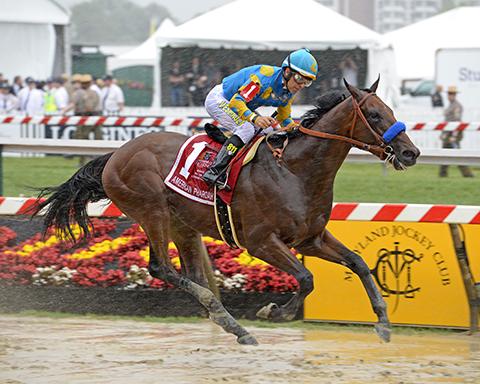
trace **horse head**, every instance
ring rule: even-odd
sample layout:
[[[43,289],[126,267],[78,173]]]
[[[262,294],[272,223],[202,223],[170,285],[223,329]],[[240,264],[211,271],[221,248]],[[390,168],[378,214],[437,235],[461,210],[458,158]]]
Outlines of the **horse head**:
[[[392,163],[395,169],[399,170],[415,164],[417,159],[420,154],[420,150],[415,146],[405,132],[405,124],[396,120],[393,112],[375,93],[379,83],[380,77],[367,89],[362,90],[349,84],[345,79],[344,81],[345,85],[351,95],[354,109],[354,116],[349,135],[351,138],[372,146],[376,148],[380,147],[383,151],[370,151],[382,159]]]

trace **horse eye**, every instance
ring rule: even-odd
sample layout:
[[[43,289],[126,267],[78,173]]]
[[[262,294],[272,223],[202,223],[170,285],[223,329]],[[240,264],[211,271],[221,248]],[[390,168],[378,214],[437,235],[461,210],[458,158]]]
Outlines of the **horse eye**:
[[[373,120],[380,120],[381,118],[380,114],[376,112],[372,112],[371,111],[370,116]]]

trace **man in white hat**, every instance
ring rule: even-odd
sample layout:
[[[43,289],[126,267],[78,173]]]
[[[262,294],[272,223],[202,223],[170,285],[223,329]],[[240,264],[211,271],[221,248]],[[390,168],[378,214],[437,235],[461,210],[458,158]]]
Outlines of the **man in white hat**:
[[[449,105],[444,111],[445,121],[450,122],[461,121],[462,119],[463,107],[456,98],[458,91],[456,86],[449,86],[447,90]],[[440,137],[442,141],[442,148],[460,148],[460,143],[463,138],[463,131],[443,131]],[[474,176],[470,168],[467,166],[460,165],[459,168],[464,177],[472,177]],[[441,177],[447,177],[448,173],[448,165],[441,165],[439,175]]]

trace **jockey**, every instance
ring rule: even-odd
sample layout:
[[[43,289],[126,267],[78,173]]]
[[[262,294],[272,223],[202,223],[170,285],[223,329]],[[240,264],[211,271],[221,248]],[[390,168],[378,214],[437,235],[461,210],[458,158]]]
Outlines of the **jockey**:
[[[318,70],[317,62],[308,49],[300,49],[289,54],[282,63],[281,67],[266,65],[257,65],[246,67],[224,78],[221,84],[216,85],[208,94],[205,101],[205,107],[210,116],[234,134],[224,143],[211,167],[203,174],[203,180],[210,185],[217,184],[218,188],[223,188],[225,183],[225,170],[232,158],[236,155],[237,151],[251,140],[259,130],[272,131],[270,127],[278,122],[283,128],[292,129],[295,125],[291,115],[291,105],[297,92],[305,87],[309,87],[316,78]],[[278,108],[276,118],[258,115],[255,110],[261,106],[273,106]]]

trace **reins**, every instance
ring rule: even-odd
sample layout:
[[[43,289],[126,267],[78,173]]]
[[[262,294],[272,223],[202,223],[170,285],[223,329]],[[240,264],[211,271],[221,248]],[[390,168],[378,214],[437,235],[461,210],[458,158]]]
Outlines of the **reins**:
[[[318,131],[317,131],[304,127],[300,124],[298,128],[299,131],[307,135],[316,137],[329,139],[346,142],[362,150],[368,151],[382,160],[386,159],[389,153],[389,146],[387,146],[382,138],[371,126],[360,108],[370,96],[375,95],[375,93],[368,93],[359,102],[352,96],[351,96],[354,109],[354,116],[349,131],[349,136],[345,136]],[[376,144],[369,144],[353,138],[354,132],[358,117],[359,117],[375,138]],[[284,143],[283,148],[273,148],[268,142],[268,134],[267,136],[267,143],[277,161],[281,160],[285,148],[288,142],[288,138]]]

